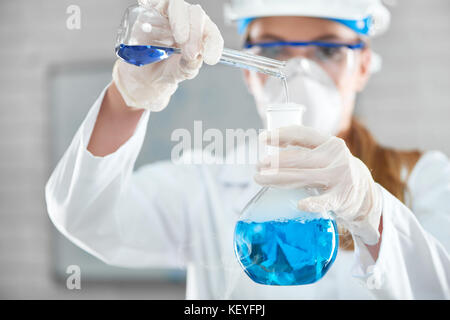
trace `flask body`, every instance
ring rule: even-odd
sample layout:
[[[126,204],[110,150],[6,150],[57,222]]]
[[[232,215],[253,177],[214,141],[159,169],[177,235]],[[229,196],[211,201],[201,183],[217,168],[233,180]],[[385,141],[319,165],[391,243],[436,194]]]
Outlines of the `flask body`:
[[[302,285],[314,283],[325,275],[333,263],[337,254],[339,241],[336,223],[331,212],[319,213],[304,212],[297,209],[298,200],[317,194],[315,189],[293,189],[289,190],[265,187],[254,197],[244,209],[240,218],[235,227],[234,242],[235,254],[246,274],[255,282],[260,284],[285,286],[290,285]]]

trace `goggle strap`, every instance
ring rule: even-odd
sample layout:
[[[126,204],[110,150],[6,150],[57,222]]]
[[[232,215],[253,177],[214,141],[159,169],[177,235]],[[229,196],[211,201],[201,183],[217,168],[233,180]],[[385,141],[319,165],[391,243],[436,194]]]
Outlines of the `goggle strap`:
[[[302,47],[309,46],[317,46],[331,48],[335,48],[346,47],[353,50],[357,49],[361,49],[365,47],[365,42],[361,41],[355,44],[332,43],[328,42],[287,42],[282,41],[278,42],[256,43],[255,44],[247,43],[244,46],[245,50],[254,47],[264,47],[289,46],[304,46]]]

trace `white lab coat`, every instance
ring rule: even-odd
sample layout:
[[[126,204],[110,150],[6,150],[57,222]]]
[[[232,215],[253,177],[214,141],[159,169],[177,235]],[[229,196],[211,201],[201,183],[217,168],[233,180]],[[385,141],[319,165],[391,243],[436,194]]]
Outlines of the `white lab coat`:
[[[437,152],[426,152],[415,167],[408,181],[412,203],[411,210],[383,188],[383,229],[381,249],[375,263],[364,244],[355,238],[355,252],[340,250],[334,264],[324,278],[312,285],[283,287],[257,285],[248,278],[238,264],[233,252],[233,231],[241,209],[260,188],[252,179],[254,167],[241,165],[176,165],[170,162],[161,162],[145,166],[133,173],[134,164],[142,145],[150,112],[144,112],[133,136],[115,152],[105,157],[95,157],[86,149],[103,97],[103,92],[90,111],[46,185],[46,199],[49,216],[59,231],[80,247],[108,264],[125,267],[178,267],[187,269],[187,299],[420,299],[449,299],[450,259],[447,250],[450,246],[450,162],[444,154]]]

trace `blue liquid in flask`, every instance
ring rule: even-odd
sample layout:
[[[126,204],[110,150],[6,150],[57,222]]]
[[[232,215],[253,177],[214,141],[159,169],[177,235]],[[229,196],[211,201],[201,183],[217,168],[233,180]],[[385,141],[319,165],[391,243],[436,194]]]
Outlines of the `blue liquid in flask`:
[[[258,222],[242,220],[237,223],[235,233],[235,253],[248,276],[254,281],[259,284],[284,286],[289,285],[301,285],[314,283],[323,277],[335,260],[338,249],[338,236],[336,222],[332,219],[319,218],[310,220],[298,219],[284,219]]]
[[[116,49],[116,54],[121,58],[127,62],[134,65],[139,66],[150,64],[164,60],[170,57],[174,52],[174,48],[168,48],[156,46],[146,45],[130,45],[120,44]]]

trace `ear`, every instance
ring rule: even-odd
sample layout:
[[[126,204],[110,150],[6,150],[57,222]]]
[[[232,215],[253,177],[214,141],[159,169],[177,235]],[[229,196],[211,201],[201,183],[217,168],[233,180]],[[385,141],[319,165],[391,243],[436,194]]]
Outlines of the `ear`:
[[[361,92],[365,87],[370,77],[370,73],[372,58],[372,53],[371,48],[367,47],[363,49],[362,49],[360,53],[360,59],[357,83],[356,84],[356,90],[357,92]]]

